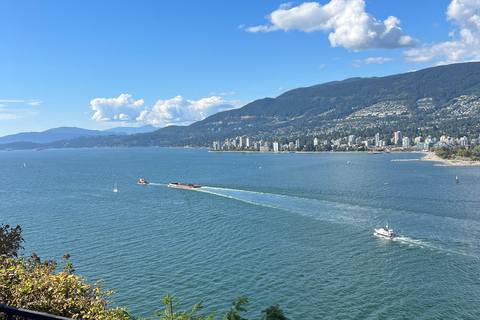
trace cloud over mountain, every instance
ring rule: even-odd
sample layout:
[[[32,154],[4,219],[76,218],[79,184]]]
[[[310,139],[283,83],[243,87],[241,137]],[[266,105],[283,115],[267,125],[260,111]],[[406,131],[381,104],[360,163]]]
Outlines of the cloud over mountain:
[[[187,100],[180,96],[167,100],[158,100],[153,108],[143,107],[144,103],[142,99],[136,101],[128,94],[123,94],[116,98],[107,99],[103,98],[97,98],[90,101],[91,109],[96,112],[92,117],[93,120],[100,121],[136,122],[142,124],[151,124],[157,127],[163,127],[169,125],[187,125],[193,122],[201,120],[215,113],[241,107],[247,102],[237,101],[228,101],[216,96],[201,99],[197,101],[191,100]]]
[[[292,8],[290,3],[281,5],[278,9],[267,16],[271,24],[245,28],[245,30],[252,33],[261,32],[269,32],[279,30],[297,30],[305,32],[311,32],[320,31],[329,32],[329,41],[333,47],[341,46],[347,49],[357,51],[382,48],[389,49],[411,47],[418,45],[419,41],[403,33],[400,27],[400,19],[390,16],[383,22],[376,19],[370,14],[365,12],[365,2],[361,0],[332,0],[323,6],[316,2],[306,2]]]
[[[226,101],[220,97],[214,96],[208,98],[204,98],[197,101],[189,100],[184,99],[181,95],[169,100],[158,100],[152,109],[145,109],[137,119],[139,121],[161,127],[174,124],[177,125],[187,125],[196,121],[202,120],[211,115],[216,113],[241,107],[246,104],[245,102],[237,101]]]

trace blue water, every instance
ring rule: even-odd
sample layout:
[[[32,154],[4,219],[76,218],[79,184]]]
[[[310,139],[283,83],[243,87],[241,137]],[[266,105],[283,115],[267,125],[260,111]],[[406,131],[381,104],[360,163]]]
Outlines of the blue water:
[[[21,224],[25,241],[25,254],[36,253],[43,259],[59,260],[64,253],[69,253],[77,273],[93,282],[103,278],[105,288],[118,291],[112,298],[118,306],[126,306],[135,316],[152,317],[154,312],[164,310],[160,299],[169,291],[178,297],[182,308],[187,309],[203,299],[206,313],[217,313],[216,319],[221,319],[235,297],[248,295],[250,302],[246,316],[250,319],[260,319],[262,310],[276,302],[290,319],[475,319],[480,317],[480,168],[436,167],[434,163],[420,161],[402,162],[390,161],[396,159],[419,159],[421,154],[279,154],[213,153],[206,150],[149,148],[128,149],[85,149],[0,152],[0,223]],[[394,242],[374,237],[372,229],[382,227],[387,221],[399,236]],[[205,186],[195,191],[167,188],[168,182],[189,182]],[[144,187],[136,184],[141,176],[152,183]],[[117,182],[119,193],[112,192]]]

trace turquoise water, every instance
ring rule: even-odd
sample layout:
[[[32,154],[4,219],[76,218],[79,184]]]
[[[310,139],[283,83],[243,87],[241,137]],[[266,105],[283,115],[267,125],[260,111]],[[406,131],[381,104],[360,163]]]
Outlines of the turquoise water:
[[[181,307],[188,308],[203,298],[206,312],[216,312],[219,320],[237,296],[248,295],[250,302],[246,316],[250,319],[260,319],[262,310],[277,302],[290,319],[474,319],[480,317],[480,201],[479,196],[480,168],[435,167],[432,162],[396,162],[391,160],[405,158],[421,158],[420,154],[277,154],[213,153],[206,150],[149,148],[130,149],[84,149],[0,152],[0,222],[23,226],[26,256],[35,251],[42,259],[59,260],[64,253],[69,253],[77,273],[93,281],[103,279],[105,288],[118,291],[113,298],[117,305],[126,306],[135,316],[152,317],[154,311],[164,310],[160,299],[169,291],[180,298]],[[374,237],[372,229],[382,227],[387,221],[399,236],[394,242]],[[205,186],[197,190],[168,189],[168,182],[189,182]],[[141,176],[152,183],[144,187],[136,184]],[[120,192],[112,192],[116,182]]]

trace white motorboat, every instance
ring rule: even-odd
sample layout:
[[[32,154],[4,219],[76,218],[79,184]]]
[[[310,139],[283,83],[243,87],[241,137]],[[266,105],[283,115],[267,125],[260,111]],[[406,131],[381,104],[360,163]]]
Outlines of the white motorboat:
[[[380,237],[392,239],[396,236],[395,235],[393,229],[389,229],[388,222],[385,227],[378,229],[374,229],[374,235]]]

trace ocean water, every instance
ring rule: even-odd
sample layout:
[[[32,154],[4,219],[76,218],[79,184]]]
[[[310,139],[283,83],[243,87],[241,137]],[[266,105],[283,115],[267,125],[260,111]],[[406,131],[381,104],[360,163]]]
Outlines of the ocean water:
[[[202,299],[206,313],[217,313],[216,319],[221,319],[236,297],[247,295],[250,301],[246,318],[261,319],[261,310],[278,303],[289,319],[480,319],[480,168],[437,167],[431,162],[416,161],[404,162],[391,160],[420,158],[422,154],[393,154],[373,155],[349,153],[328,154],[216,153],[195,149],[134,148],[129,149],[79,149],[0,152],[0,222],[22,226],[25,242],[25,256],[34,252],[43,259],[58,260],[68,251],[77,272],[93,282],[103,278],[104,288],[118,291],[112,298],[118,306],[126,306],[134,316],[150,317],[164,309],[161,300],[167,291],[176,296],[182,309],[188,309]],[[387,221],[399,237],[392,241],[373,237],[373,229],[384,226]],[[202,189],[186,190],[167,188],[168,182],[188,182],[202,185]],[[152,183],[146,186],[136,185],[140,176]],[[119,192],[112,192],[116,182]]]

